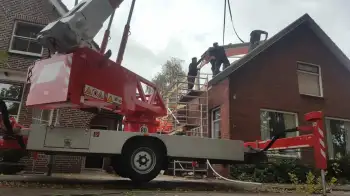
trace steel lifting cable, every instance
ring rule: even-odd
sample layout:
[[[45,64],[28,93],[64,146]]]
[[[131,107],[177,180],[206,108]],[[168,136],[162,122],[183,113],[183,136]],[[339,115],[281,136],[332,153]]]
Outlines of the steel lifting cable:
[[[223,46],[225,43],[225,34],[226,20],[226,10],[227,0],[224,0],[224,14],[223,29]]]
[[[226,181],[237,183],[244,184],[257,185],[261,186],[263,184],[261,183],[253,182],[245,181],[235,180],[227,178],[226,178],[222,176],[216,171],[215,170],[210,163],[209,159],[208,161],[207,159],[207,164],[212,171],[213,171],[215,175],[222,179]]]
[[[233,20],[231,8],[230,4],[230,0],[227,0],[229,11],[231,21],[234,32],[239,40],[243,43],[245,43],[239,36],[234,25]]]

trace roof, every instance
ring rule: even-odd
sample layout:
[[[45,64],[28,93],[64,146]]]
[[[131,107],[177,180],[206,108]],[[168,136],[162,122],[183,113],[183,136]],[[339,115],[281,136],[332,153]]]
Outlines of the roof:
[[[62,16],[68,12],[69,12],[69,10],[65,4],[60,0],[49,0],[49,1],[55,8],[59,14],[61,16]],[[99,50],[99,45],[94,41],[92,41],[92,44],[94,48],[95,49]]]
[[[275,35],[251,51],[243,57],[230,65],[230,66],[220,73],[210,81],[209,80],[209,85],[214,85],[220,82],[225,79],[231,74],[238,69],[267,49],[275,43],[280,40],[302,24],[307,24],[310,28],[316,35],[330,50],[341,63],[350,71],[350,61],[348,58],[336,45],[308,14],[305,14]]]

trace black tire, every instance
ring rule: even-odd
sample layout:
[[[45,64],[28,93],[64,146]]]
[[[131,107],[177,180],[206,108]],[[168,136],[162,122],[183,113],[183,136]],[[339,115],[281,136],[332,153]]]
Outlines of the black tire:
[[[154,144],[154,142],[142,140],[138,140],[137,142],[133,142],[126,146],[125,150],[124,150],[122,155],[123,159],[123,163],[130,179],[134,182],[139,184],[140,183],[147,183],[155,178],[159,175],[162,168],[165,155],[163,150],[158,146]]]
[[[24,166],[18,165],[19,166],[7,165],[2,165],[0,168],[0,173],[4,175],[14,175],[22,171],[23,171],[25,166],[23,165]]]
[[[117,175],[123,178],[128,178],[128,174],[124,164],[122,160],[122,157],[119,155],[112,157],[111,160],[111,164],[114,170]]]

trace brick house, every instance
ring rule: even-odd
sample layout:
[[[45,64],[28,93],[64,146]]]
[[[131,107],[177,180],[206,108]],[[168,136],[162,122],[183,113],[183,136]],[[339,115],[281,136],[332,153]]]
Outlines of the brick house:
[[[304,113],[321,109],[324,113],[327,132],[328,155],[330,159],[344,155],[350,151],[350,105],[346,104],[350,98],[350,92],[347,87],[350,82],[350,61],[346,56],[331,40],[309,15],[305,14],[294,22],[266,41],[251,50],[243,57],[233,63],[230,67],[223,71],[209,82],[209,107],[211,135],[227,139],[237,139],[246,141],[265,140],[270,138],[271,125],[274,121],[279,122],[286,128],[291,128],[305,123],[303,117]],[[311,152],[280,151],[279,154],[286,156],[296,156],[307,162],[313,162]],[[286,137],[298,134],[288,133]]]
[[[68,10],[60,0],[28,0],[24,1],[18,0],[2,0],[0,11],[0,49],[2,60],[0,63],[0,79],[1,91],[0,96],[7,103],[11,115],[16,117],[22,125],[28,126],[32,123],[47,123],[52,114],[54,119],[57,115],[57,111],[52,112],[48,111],[34,110],[25,106],[25,102],[29,87],[26,83],[27,68],[37,59],[48,57],[48,51],[39,45],[34,41],[35,35],[47,24],[65,14]],[[117,130],[118,124],[114,117],[103,118],[99,115],[78,110],[65,109],[60,111],[59,115],[61,116],[59,124],[63,126],[72,127],[85,127]],[[103,169],[109,165],[107,158],[99,157],[64,156],[60,155],[55,157],[55,161],[54,172],[80,172],[86,168]],[[40,153],[38,160],[34,160],[26,158],[22,160],[27,163],[27,171],[46,172],[49,156]],[[93,42],[93,48],[98,49],[98,45]]]

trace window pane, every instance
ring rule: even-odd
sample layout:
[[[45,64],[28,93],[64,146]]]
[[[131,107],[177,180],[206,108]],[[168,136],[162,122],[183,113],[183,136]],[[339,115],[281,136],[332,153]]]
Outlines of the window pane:
[[[35,119],[41,119],[41,110],[37,108],[33,108],[32,111],[32,118]]]
[[[319,96],[321,95],[320,91],[319,76],[301,72],[297,72],[298,76],[299,92],[302,94],[312,95]]]
[[[0,98],[4,100],[17,101],[21,101],[23,89],[23,85],[18,84],[4,83],[0,83]]]
[[[213,120],[217,120],[220,119],[220,109],[217,109],[213,111]]]
[[[295,128],[296,126],[296,116],[292,114],[284,114],[284,120],[285,128],[288,129]],[[290,133],[286,133],[286,137],[295,137],[297,135],[296,132],[292,132]]]
[[[42,50],[42,46],[39,44],[34,40],[25,39],[25,38],[14,37],[13,40],[11,49],[14,50],[26,52],[37,53],[37,54],[41,54]]]
[[[262,140],[266,140],[270,139],[270,133],[269,122],[270,118],[269,117],[269,113],[265,111],[261,111],[260,115],[261,123],[261,138]]]
[[[41,123],[40,119],[32,118],[32,124],[41,124]]]
[[[346,142],[346,153],[348,154],[350,151],[350,121],[349,123],[348,121],[344,123],[345,128]]]
[[[299,70],[313,73],[319,73],[319,67],[311,65],[305,64],[298,64],[298,68]]]
[[[261,127],[261,140],[266,140],[271,139],[272,136],[274,131],[283,130],[292,128],[296,127],[297,124],[296,119],[296,115],[294,114],[290,114],[281,112],[265,111],[262,110],[260,113]],[[274,151],[280,154],[297,156],[297,153],[295,149],[291,149],[289,150],[282,150]],[[288,137],[292,137],[296,136],[296,133],[287,133],[281,138]]]
[[[325,123],[326,125],[327,139],[327,143],[328,157],[331,159],[335,158],[334,157],[333,141],[333,140],[330,127],[330,120],[326,119]]]
[[[105,126],[101,126],[95,125],[97,126],[93,125],[89,127],[91,128],[89,129],[95,129],[106,130],[109,129]]]
[[[15,35],[20,36],[31,38],[36,38],[37,34],[43,29],[43,27],[36,25],[25,23],[17,22],[15,33]]]
[[[333,154],[334,158],[338,158],[342,157],[346,155],[346,141],[347,137],[346,134],[347,130],[345,130],[344,122],[343,121],[335,120],[329,120],[329,126],[331,135],[331,139],[333,150]]]
[[[40,54],[42,53],[42,47],[38,42],[34,41],[30,41],[30,46],[29,44],[28,52]]]
[[[17,102],[5,101],[5,103],[8,109],[9,115],[13,116],[17,116],[18,115],[20,103]]]
[[[30,44],[29,40],[27,39],[15,37],[14,36],[11,49],[14,50],[22,51],[27,52]]]
[[[42,114],[41,119],[43,121],[48,122],[50,117],[50,110],[42,110]]]
[[[214,133],[213,138],[220,138],[220,121],[217,121],[213,123],[213,135]]]

